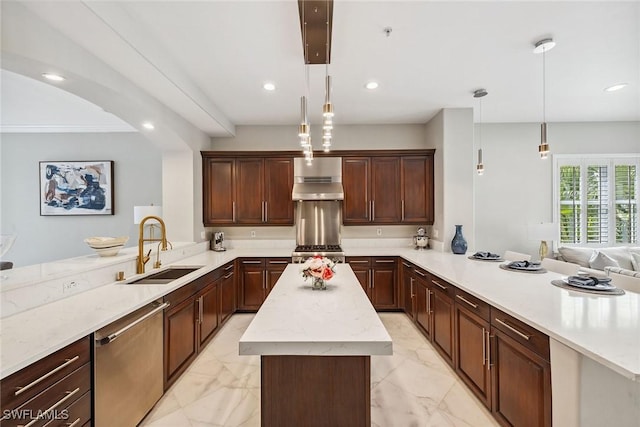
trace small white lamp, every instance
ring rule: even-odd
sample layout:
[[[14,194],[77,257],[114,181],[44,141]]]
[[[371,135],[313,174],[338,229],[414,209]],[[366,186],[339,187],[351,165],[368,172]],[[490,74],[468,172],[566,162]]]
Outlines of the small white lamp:
[[[144,218],[150,216],[162,217],[162,206],[154,206],[153,204],[148,206],[134,206],[134,224],[140,224]],[[154,237],[154,229],[158,221],[152,220],[147,223],[150,225],[150,233],[152,240]]]
[[[536,240],[540,241],[539,255],[541,260],[545,258],[548,252],[548,248],[547,241],[553,241],[558,239],[558,223],[540,223],[538,224],[532,224],[528,226],[528,238],[531,240]]]

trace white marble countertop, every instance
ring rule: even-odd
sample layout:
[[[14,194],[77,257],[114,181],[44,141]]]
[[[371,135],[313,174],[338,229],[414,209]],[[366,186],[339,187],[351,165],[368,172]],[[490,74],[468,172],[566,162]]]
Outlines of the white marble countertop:
[[[473,261],[463,256],[429,250],[421,251],[378,244],[375,248],[344,248],[348,256],[400,256],[536,328],[584,355],[591,358],[630,379],[640,382],[640,294],[628,292],[620,297],[601,296],[564,290],[551,285],[549,281],[562,277],[557,273],[529,274],[501,270],[496,263]],[[206,252],[180,260],[171,265],[205,265],[206,267],[173,282],[169,285],[124,285],[113,283],[7,317],[0,320],[0,379],[8,375],[178,288],[188,282],[238,257],[263,257],[290,256],[292,248],[264,247],[251,249],[231,249],[225,252]]]
[[[311,290],[311,279],[303,280],[300,271],[300,265],[289,264],[239,341],[239,355],[331,355],[335,356],[356,355],[393,355],[392,340],[349,265],[342,264],[336,265],[336,274],[327,284],[327,290]]]

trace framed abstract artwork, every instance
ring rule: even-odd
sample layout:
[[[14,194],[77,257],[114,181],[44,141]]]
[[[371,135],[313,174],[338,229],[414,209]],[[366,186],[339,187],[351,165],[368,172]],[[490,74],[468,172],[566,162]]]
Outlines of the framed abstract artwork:
[[[113,161],[43,161],[39,163],[40,181],[40,216],[48,216],[95,215],[113,215]]]

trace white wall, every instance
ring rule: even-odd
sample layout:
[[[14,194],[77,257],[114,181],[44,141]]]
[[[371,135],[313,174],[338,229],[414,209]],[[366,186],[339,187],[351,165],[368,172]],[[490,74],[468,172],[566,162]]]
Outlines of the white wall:
[[[599,123],[549,123],[548,128],[548,139],[552,155],[547,160],[541,160],[536,149],[540,139],[540,129],[538,123],[482,124],[482,145],[484,157],[485,172],[483,176],[475,176],[475,227],[476,249],[501,253],[507,250],[529,253],[536,259],[540,242],[527,240],[527,224],[552,221],[552,158],[553,154],[634,153],[640,153],[640,122],[603,122]],[[476,124],[475,128],[477,145],[478,128]]]
[[[421,149],[430,148],[425,141],[425,126],[420,124],[406,124],[404,125],[335,125],[333,134],[332,148],[336,150],[369,149]],[[226,138],[212,138],[210,149],[215,151],[280,150],[300,150],[297,134],[297,126],[236,126],[236,136]],[[288,227],[216,227],[215,230],[224,230],[226,239],[249,239],[251,231],[255,231],[257,239],[271,239],[276,238],[295,239],[295,226]],[[395,237],[408,237],[414,235],[417,226],[342,226],[342,238],[377,238],[377,227],[382,229],[382,238]],[[312,138],[315,142],[316,149],[320,149],[321,127],[312,125]]]
[[[18,235],[16,242],[4,259],[14,262],[15,267],[84,255],[93,254],[92,250],[83,242],[84,238],[94,236],[131,236],[127,246],[136,246],[138,229],[133,223],[133,205],[162,204],[162,160],[160,150],[138,133],[58,134],[3,134],[0,146],[0,219],[3,232],[14,229]],[[40,216],[39,199],[39,160],[114,160],[114,215],[96,216]]]

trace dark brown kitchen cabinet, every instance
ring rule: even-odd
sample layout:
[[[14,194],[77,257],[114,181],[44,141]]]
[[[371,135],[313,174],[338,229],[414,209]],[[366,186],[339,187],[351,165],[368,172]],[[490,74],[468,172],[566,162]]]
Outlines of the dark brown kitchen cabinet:
[[[432,319],[432,340],[435,348],[448,363],[453,366],[454,336],[454,306],[453,297],[455,289],[452,285],[435,276],[431,275],[431,298],[429,303]]]
[[[425,336],[430,340],[432,335],[432,327],[430,305],[431,292],[425,281],[417,277],[414,283],[415,307],[416,313],[415,320],[417,324],[422,330]]]
[[[236,311],[236,290],[235,279],[236,275],[234,269],[234,263],[232,262],[223,267],[223,276],[220,285],[220,326]]]
[[[491,410],[491,396],[492,392],[491,377],[491,366],[489,362],[490,316],[490,305],[460,290],[456,290],[454,307],[455,343],[455,368],[456,372],[466,385],[487,408]]]
[[[257,311],[260,307],[281,275],[284,270],[291,259],[286,257],[280,258],[241,258],[239,261],[239,282],[238,291],[239,298],[238,309],[244,311]]]
[[[164,390],[168,389],[186,369],[206,344],[212,338],[221,322],[220,317],[220,290],[222,285],[225,268],[221,267],[196,279],[165,296],[164,300],[170,303],[164,315]]]
[[[401,284],[402,282],[401,290],[402,290],[401,294],[402,308],[407,315],[415,322],[415,307],[414,286],[415,279],[413,269],[416,267],[402,259],[401,264]]]
[[[417,156],[405,156],[401,158],[401,186],[402,190],[401,199],[401,222],[405,224],[433,224],[434,218],[434,170],[433,154],[429,155]]]
[[[549,339],[546,335],[510,316],[492,307],[491,312],[491,334],[493,338],[490,342],[490,361],[492,368],[493,393],[492,398],[492,413],[501,424],[507,426],[551,426],[551,372],[549,354]]]
[[[343,213],[343,224],[348,225],[397,224],[432,224],[434,212],[433,171],[433,150],[426,150],[412,154],[383,150],[378,151],[366,151],[367,156],[343,156],[343,184],[344,190]]]
[[[2,417],[0,425],[4,427],[10,427],[29,424],[34,426],[53,425],[67,425],[74,422],[79,425],[91,422],[92,403],[91,392],[92,367],[90,352],[91,341],[89,337],[85,337],[3,379],[0,383]],[[45,414],[38,422],[32,418],[39,414]],[[51,408],[58,413],[57,419],[53,420],[55,413],[47,412]],[[66,419],[62,420],[59,414],[66,414]]]
[[[347,257],[346,261],[351,267],[359,282],[376,310],[398,309],[399,305],[399,295],[397,283],[397,258],[393,257]]]
[[[237,152],[224,153],[220,152],[202,152],[203,160],[203,220],[205,226],[228,225],[293,225],[293,204],[291,196],[293,185],[293,156],[273,157],[265,156],[258,152],[249,152],[242,155]]]

